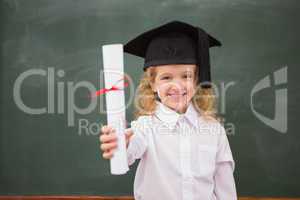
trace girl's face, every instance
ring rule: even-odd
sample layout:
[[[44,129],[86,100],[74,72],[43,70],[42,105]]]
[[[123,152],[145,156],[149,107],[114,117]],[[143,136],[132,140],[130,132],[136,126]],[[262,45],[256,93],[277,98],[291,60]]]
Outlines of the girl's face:
[[[159,98],[160,98],[162,103],[172,109],[180,113],[184,113],[186,110],[188,105],[196,91],[196,79],[195,75],[196,65],[192,64],[176,64],[172,65],[165,65],[155,66],[156,76],[153,85],[153,91],[158,93]]]

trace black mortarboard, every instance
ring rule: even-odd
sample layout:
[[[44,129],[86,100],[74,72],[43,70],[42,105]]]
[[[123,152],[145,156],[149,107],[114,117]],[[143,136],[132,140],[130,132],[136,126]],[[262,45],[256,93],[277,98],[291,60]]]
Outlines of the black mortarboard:
[[[221,46],[221,43],[202,29],[180,21],[173,21],[158,27],[150,30],[138,36],[124,45],[124,52],[141,57],[145,59],[143,70],[145,71],[147,67],[156,65],[177,64],[195,64],[200,67],[198,77],[198,82],[203,87],[210,87],[211,77],[210,71],[209,48],[215,46]]]

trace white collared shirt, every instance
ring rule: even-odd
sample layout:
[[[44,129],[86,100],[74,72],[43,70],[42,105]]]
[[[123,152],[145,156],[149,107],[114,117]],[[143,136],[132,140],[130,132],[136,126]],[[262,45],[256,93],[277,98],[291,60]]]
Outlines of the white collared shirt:
[[[141,159],[137,168],[134,183],[134,196],[135,200],[236,200],[237,198],[235,183],[233,175],[235,165],[225,130],[219,122],[206,120],[198,114],[191,102],[184,114],[180,114],[171,109],[160,102],[156,101],[157,105],[155,114],[150,116],[141,116],[136,120],[131,122],[131,127],[134,133],[130,140],[127,150],[128,164],[132,165],[136,159]]]

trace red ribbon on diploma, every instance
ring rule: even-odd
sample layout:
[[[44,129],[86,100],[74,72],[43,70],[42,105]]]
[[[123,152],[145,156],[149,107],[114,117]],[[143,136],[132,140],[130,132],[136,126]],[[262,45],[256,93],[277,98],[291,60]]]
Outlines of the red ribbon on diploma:
[[[92,93],[92,97],[96,97],[100,95],[104,94],[111,91],[122,90],[130,84],[127,82],[125,82],[127,78],[125,77],[121,79],[116,82],[112,87],[107,89],[108,88],[104,88],[97,91],[93,94]],[[124,78],[124,81],[125,79],[123,88],[115,86],[119,83],[119,82],[123,80]]]

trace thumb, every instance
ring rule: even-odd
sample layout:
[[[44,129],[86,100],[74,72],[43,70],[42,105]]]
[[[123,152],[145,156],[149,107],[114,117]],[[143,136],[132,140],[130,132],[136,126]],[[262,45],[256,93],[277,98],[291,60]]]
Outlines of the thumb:
[[[126,138],[130,138],[133,134],[133,132],[132,128],[129,128],[125,129],[125,136]]]

